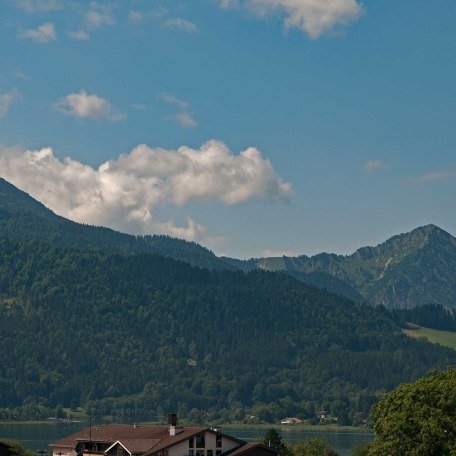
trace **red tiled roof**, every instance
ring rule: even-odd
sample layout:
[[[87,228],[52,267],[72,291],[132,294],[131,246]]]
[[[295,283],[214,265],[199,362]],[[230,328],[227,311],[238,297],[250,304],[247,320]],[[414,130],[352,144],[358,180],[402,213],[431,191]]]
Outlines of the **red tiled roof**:
[[[85,441],[115,443],[116,441],[131,440],[157,440],[156,444],[150,446],[146,451],[157,445],[164,447],[180,442],[182,440],[205,430],[205,428],[190,427],[186,428],[180,433],[175,436],[170,436],[168,426],[136,425],[112,424],[99,427],[86,428],[76,433],[51,444],[50,447],[69,448],[75,448],[78,442]]]
[[[153,448],[156,445],[162,440],[158,439],[121,439],[117,441],[128,451],[132,454],[141,454],[146,452]]]

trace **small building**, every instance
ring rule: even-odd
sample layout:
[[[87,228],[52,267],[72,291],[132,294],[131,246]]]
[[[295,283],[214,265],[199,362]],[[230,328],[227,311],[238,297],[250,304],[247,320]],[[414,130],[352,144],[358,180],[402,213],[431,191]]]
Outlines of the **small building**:
[[[294,417],[289,417],[282,419],[280,422],[280,424],[285,425],[290,425],[301,424],[303,421],[301,419]]]
[[[176,415],[169,415],[169,426],[136,425],[114,424],[87,428],[51,444],[52,456],[279,456],[275,450],[258,444],[249,444],[244,441],[211,429],[200,427],[189,427],[177,426]]]

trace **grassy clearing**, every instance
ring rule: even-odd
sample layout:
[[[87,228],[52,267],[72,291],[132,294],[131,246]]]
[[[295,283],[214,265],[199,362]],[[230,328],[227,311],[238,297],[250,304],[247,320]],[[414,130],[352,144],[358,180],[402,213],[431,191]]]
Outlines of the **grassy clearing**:
[[[418,326],[414,324],[408,323],[408,329],[403,329],[403,331],[406,335],[410,337],[417,338],[423,337],[427,339],[430,343],[436,343],[449,348],[456,350],[456,332],[442,331]]]

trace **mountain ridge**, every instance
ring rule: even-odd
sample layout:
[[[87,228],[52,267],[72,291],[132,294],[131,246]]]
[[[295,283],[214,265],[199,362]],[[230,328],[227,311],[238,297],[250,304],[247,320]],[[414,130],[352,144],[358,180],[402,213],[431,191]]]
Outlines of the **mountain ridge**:
[[[456,308],[456,238],[436,225],[430,224],[415,229],[410,232],[396,235],[373,247],[369,246],[360,248],[350,255],[339,255],[331,253],[320,253],[309,257],[305,255],[293,257],[270,257],[246,260],[224,259],[229,263],[243,270],[263,269],[273,271],[327,274],[343,282],[370,303],[391,308],[407,308],[433,303]]]
[[[288,273],[300,281],[340,295],[352,300],[392,308],[410,308],[433,303],[456,309],[456,238],[436,225],[431,224],[416,228],[410,232],[396,235],[375,246],[361,247],[349,255],[322,253],[310,256],[253,258],[249,260],[242,260],[226,257],[217,257],[213,252],[198,244],[163,235],[137,236],[120,233],[108,228],[85,225],[73,222],[57,215],[24,192],[0,178],[0,232],[15,239],[44,241],[54,245],[72,249],[95,250],[124,253],[155,253],[186,262],[197,267],[221,270],[240,270],[246,272],[257,269]],[[37,231],[35,225],[41,227]]]
[[[164,235],[151,235],[141,236],[125,234],[105,227],[100,227],[82,224],[69,220],[56,214],[44,205],[13,185],[0,177],[0,233],[15,239],[27,240],[31,239],[50,243],[54,245],[72,249],[95,250],[102,250],[125,253],[155,253],[190,263],[194,266],[205,267],[211,269],[234,269],[217,257],[213,252],[198,244]],[[38,226],[40,230],[35,230],[34,226]]]

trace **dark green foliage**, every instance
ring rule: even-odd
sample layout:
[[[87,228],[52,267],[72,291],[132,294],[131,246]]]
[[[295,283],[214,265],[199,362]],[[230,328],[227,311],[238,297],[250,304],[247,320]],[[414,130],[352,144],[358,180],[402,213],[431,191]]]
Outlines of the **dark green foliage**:
[[[76,223],[58,216],[41,204],[0,177],[0,233],[11,238],[25,241],[32,240],[50,243],[52,246],[73,249],[114,252],[127,254],[136,253],[153,253],[181,260],[196,266],[212,269],[235,269],[215,256],[211,251],[193,242],[189,242],[163,235],[147,236],[134,236],[121,233],[107,228],[90,226]]]
[[[361,296],[355,289],[342,280],[327,273],[323,272],[308,272],[308,273],[292,270],[286,270],[285,272],[295,278],[306,284],[312,285],[318,288],[327,290],[329,292],[337,294],[355,302],[367,304],[366,299]]]
[[[35,456],[33,451],[23,448],[19,442],[7,439],[0,439],[0,456]]]
[[[267,431],[263,437],[258,440],[258,442],[277,451],[279,454],[279,456],[292,456],[292,451],[288,445],[283,442],[282,438],[278,430],[274,428],[272,428]]]
[[[400,386],[375,405],[372,415],[372,423],[376,434],[376,438],[369,452],[369,456],[381,456],[385,455],[396,456],[448,456],[456,454],[456,369],[451,369],[444,372],[434,373],[411,384],[404,384]]]
[[[309,418],[324,407],[350,421],[361,424],[381,392],[392,389],[401,382],[418,378],[430,368],[456,364],[456,352],[402,336],[396,324],[373,308],[360,305],[301,283],[285,275],[256,271],[249,273],[196,269],[187,264],[149,254],[127,255],[62,250],[45,244],[0,238],[0,330],[2,346],[0,353],[0,407],[17,407],[23,404],[38,404],[47,407],[84,405],[90,415],[108,415],[122,420],[155,419],[156,409],[174,410],[195,420],[242,420],[248,415],[255,415],[262,421],[276,421],[284,416],[299,413]]]
[[[372,443],[365,443],[351,449],[351,456],[368,456],[369,454],[369,452],[373,445]]]
[[[256,271],[248,273],[223,270],[225,263],[195,244],[164,237],[137,237],[124,235],[107,229],[83,226],[56,216],[27,195],[0,179],[0,419],[38,419],[65,414],[62,408],[84,407],[87,414],[125,421],[152,420],[172,409],[192,422],[241,421],[253,416],[255,421],[274,422],[285,416],[296,415],[312,419],[319,410],[326,409],[342,423],[362,424],[372,405],[381,394],[402,382],[417,379],[430,369],[456,365],[456,353],[451,350],[406,338],[384,310],[356,304],[346,299],[303,284],[287,275]],[[178,257],[193,264],[206,266],[212,270],[195,268],[185,263],[154,255],[149,252]]]
[[[293,446],[293,456],[339,456],[331,447],[327,441],[322,437],[313,437],[315,438],[310,438],[302,442],[299,442]]]
[[[391,315],[394,320],[403,325],[407,322],[414,323],[420,326],[447,331],[456,331],[456,314],[452,309],[448,309],[442,306],[434,304],[430,304],[424,306],[407,309],[391,309]]]

